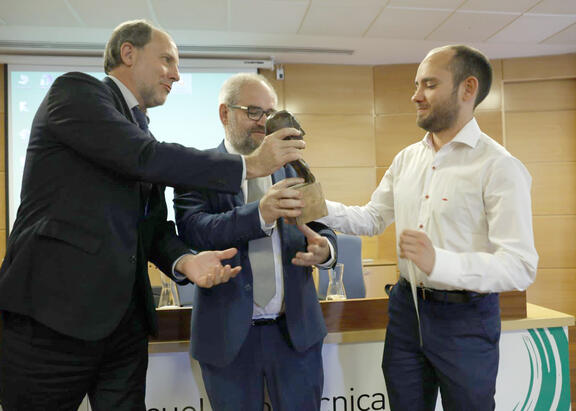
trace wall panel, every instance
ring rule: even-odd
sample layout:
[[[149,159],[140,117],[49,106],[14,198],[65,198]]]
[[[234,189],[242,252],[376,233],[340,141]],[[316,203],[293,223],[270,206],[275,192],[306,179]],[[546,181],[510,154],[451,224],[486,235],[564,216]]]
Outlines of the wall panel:
[[[418,66],[418,64],[401,64],[397,65],[374,66],[374,88],[375,110],[375,114],[384,114],[415,113],[414,106],[410,99],[415,90],[414,82]]]
[[[503,81],[518,80],[530,80],[546,78],[576,77],[576,54],[566,54],[564,55],[557,55],[536,57],[503,59]]]
[[[502,115],[501,111],[478,111],[475,113],[475,117],[482,131],[489,136],[504,146],[503,136]]]
[[[377,115],[375,123],[376,159],[376,163],[378,167],[386,167],[390,166],[396,154],[406,147],[421,140],[426,133],[416,125],[416,113],[409,114]]]
[[[549,268],[539,268],[536,279],[532,286],[527,289],[527,298],[529,302],[563,312],[576,314],[576,287],[576,268],[561,268],[557,269]]]
[[[506,135],[506,146],[511,153],[524,162],[559,162],[576,161],[576,110],[562,110],[560,111],[520,112],[506,113],[505,131]]]
[[[504,103],[505,111],[509,112],[514,111],[545,111],[572,110],[576,109],[576,78],[574,79],[552,80],[548,80],[525,82],[517,82],[505,83],[504,90]]]
[[[532,192],[533,215],[557,215],[576,214],[576,162],[568,163],[562,163],[558,162],[550,163],[527,163],[526,165],[533,178]]]
[[[375,187],[375,173],[374,168],[367,167],[363,168],[349,168],[326,167],[322,168],[311,168],[312,172],[321,183],[326,199],[341,202],[347,205],[362,205],[369,201],[371,195]]]
[[[534,216],[534,225],[535,245],[540,257],[538,266],[541,268],[562,268],[567,269],[576,267],[576,215],[568,215],[564,216]]]
[[[4,258],[6,251],[6,238],[7,234],[6,229],[0,229],[0,256],[2,256],[2,260]]]
[[[307,143],[304,158],[311,167],[375,167],[373,115],[324,115],[298,114],[297,119],[306,133],[304,137]]]
[[[6,185],[5,187],[6,179],[6,173],[2,171],[0,174],[0,229],[7,230],[6,215]]]
[[[372,69],[366,66],[323,65],[304,64],[285,65],[285,83],[284,88],[286,110],[296,114],[373,114],[373,82]]]

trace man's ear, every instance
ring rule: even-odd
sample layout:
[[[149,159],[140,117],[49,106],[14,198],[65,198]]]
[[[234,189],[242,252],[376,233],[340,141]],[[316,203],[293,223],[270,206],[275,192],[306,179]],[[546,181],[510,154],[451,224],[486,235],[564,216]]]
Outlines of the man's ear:
[[[134,64],[136,53],[136,48],[132,43],[128,42],[125,42],[121,45],[120,50],[120,56],[123,64],[129,67],[130,67]]]
[[[469,76],[469,77],[465,79],[462,83],[463,93],[462,97],[464,101],[470,101],[470,100],[474,101],[477,95],[479,83],[477,78],[473,76]]]
[[[230,111],[228,107],[225,103],[223,103],[219,105],[219,114],[221,122],[224,126],[228,125],[229,120],[228,117],[230,115]]]

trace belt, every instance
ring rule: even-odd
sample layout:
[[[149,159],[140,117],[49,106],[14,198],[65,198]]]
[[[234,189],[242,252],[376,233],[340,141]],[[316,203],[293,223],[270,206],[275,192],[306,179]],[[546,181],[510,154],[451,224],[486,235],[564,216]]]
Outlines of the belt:
[[[280,314],[278,317],[274,318],[266,318],[252,319],[252,326],[272,325],[276,324],[284,318],[285,314]]]
[[[425,287],[416,287],[418,297],[424,300],[429,300],[437,302],[454,303],[467,303],[475,299],[482,298],[488,295],[487,293],[479,293],[461,290],[438,290]],[[403,277],[400,277],[398,284],[404,287],[411,288],[410,282]]]

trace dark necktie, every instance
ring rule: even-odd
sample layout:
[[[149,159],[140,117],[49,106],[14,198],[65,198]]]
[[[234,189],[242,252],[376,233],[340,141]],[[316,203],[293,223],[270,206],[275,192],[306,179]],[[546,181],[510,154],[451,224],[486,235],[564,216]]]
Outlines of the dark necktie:
[[[148,124],[148,118],[144,112],[138,107],[140,106],[135,106],[132,108],[132,112],[137,123],[141,129],[147,133],[149,133]]]
[[[139,106],[134,106],[132,109],[132,113],[140,128],[144,131],[150,136],[150,133],[148,127],[148,118],[144,112],[140,110]],[[139,185],[141,186],[141,191],[144,204],[144,215],[147,215],[149,210],[149,198],[151,190],[152,185],[148,183],[143,182]]]

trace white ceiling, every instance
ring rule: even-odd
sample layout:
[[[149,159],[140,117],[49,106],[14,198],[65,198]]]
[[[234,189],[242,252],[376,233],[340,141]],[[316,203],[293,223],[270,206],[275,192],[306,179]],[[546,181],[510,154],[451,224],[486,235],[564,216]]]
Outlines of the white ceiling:
[[[576,0],[1,0],[0,5],[0,54],[65,54],[100,55],[112,29],[121,22],[129,19],[144,18],[171,33],[184,56],[259,58],[271,57],[278,63],[383,64],[419,62],[432,47],[454,43],[466,43],[482,49],[490,58],[518,57],[576,52]]]

